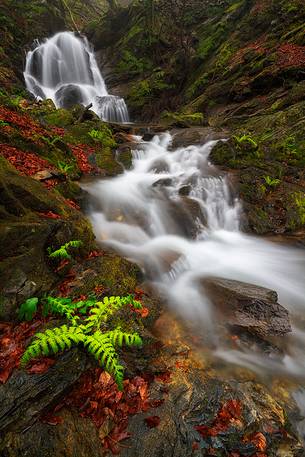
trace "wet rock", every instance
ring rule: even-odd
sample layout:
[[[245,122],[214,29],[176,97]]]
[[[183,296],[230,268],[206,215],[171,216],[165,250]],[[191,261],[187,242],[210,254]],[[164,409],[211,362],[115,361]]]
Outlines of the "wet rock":
[[[173,149],[179,148],[181,147],[185,147],[196,144],[202,144],[209,140],[223,139],[227,137],[227,131],[220,131],[218,132],[209,127],[191,127],[186,129],[175,129],[170,132],[173,134],[173,141],[172,145]]]
[[[78,104],[82,104],[83,100],[82,93],[79,87],[75,85],[71,84],[62,87],[57,91],[55,95],[56,101],[60,108],[69,108],[73,106]]]
[[[152,457],[169,456],[178,457],[205,456],[214,455],[207,451],[212,448],[217,448],[217,456],[223,457],[235,452],[242,456],[252,456],[258,451],[254,442],[247,441],[246,437],[259,433],[268,448],[268,452],[280,452],[273,455],[281,455],[281,449],[291,448],[291,456],[299,456],[302,448],[295,437],[288,435],[283,429],[286,424],[285,414],[282,408],[270,395],[264,387],[253,382],[223,382],[215,378],[205,378],[202,370],[191,368],[186,371],[180,369],[173,375],[165,397],[165,402],[153,412],[161,421],[156,428],[148,428],[145,422],[145,418],[151,416],[151,412],[134,416],[130,421],[129,430],[132,434],[129,445],[124,451],[124,457]],[[236,405],[236,416],[231,426],[225,427],[218,431],[216,427],[212,430],[217,418],[219,413],[226,404],[230,410]],[[159,399],[162,395],[163,388],[162,383],[155,383],[151,394],[153,398]],[[199,426],[203,426],[203,430],[211,430],[211,434],[203,438],[195,429]],[[266,430],[283,430],[277,434]]]
[[[0,431],[21,431],[30,425],[39,417],[46,407],[59,400],[60,397],[66,393],[86,368],[88,363],[85,355],[76,349],[68,352],[59,357],[54,365],[45,373],[36,375],[31,375],[23,371],[19,370],[15,372],[5,385],[1,387],[0,392],[1,411],[0,414]]]
[[[153,184],[153,187],[165,186],[166,187],[171,186],[173,181],[171,178],[162,178],[158,180]]]
[[[47,254],[47,247],[57,248],[69,240],[83,240],[83,254],[92,246],[94,237],[89,224],[80,212],[70,208],[59,194],[49,192],[42,184],[27,176],[21,176],[4,159],[1,163],[0,176],[1,213],[0,234],[0,281],[1,295],[0,320],[12,320],[16,318],[16,311],[19,305],[26,299],[34,295],[47,293],[60,278],[56,275],[51,267]],[[45,214],[55,215],[57,219],[45,217]]]
[[[98,435],[98,431],[91,420],[82,418],[75,413],[70,411],[65,410],[60,413],[60,418],[64,421],[55,427],[39,421],[34,424],[22,434],[11,432],[7,434],[0,445],[0,450],[5,457],[51,457],[55,456],[68,457],[101,457],[101,450],[102,446]]]
[[[276,292],[269,289],[237,281],[217,278],[204,279],[202,283],[206,291],[210,296],[214,304],[221,313],[226,316],[227,325],[240,327],[244,328],[262,337],[279,335],[283,335],[291,331],[291,326],[288,311],[281,305],[277,301],[278,297]]]
[[[155,160],[151,165],[149,170],[147,171],[152,171],[155,173],[159,174],[164,173],[168,173],[169,171],[169,166],[167,162],[163,160],[158,159],[160,160]]]

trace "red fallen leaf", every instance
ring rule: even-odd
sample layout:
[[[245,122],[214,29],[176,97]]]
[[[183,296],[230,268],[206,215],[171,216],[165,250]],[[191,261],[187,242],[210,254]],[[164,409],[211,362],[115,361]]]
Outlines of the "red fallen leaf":
[[[48,190],[52,190],[59,182],[59,180],[55,178],[51,179],[49,179],[43,182],[43,186],[47,188]]]
[[[164,402],[165,400],[163,399],[159,399],[161,400],[153,400],[149,402],[149,404],[151,408],[157,408],[161,406]]]
[[[209,427],[208,427],[204,425],[198,425],[200,426],[195,426],[194,429],[204,438],[208,437],[209,435]]]
[[[47,424],[50,425],[56,426],[57,425],[63,423],[63,418],[59,416],[55,416],[51,414],[44,415],[41,419],[42,422]]]
[[[46,372],[49,368],[55,364],[55,360],[53,359],[47,358],[43,358],[43,359],[36,361],[31,367],[27,369],[27,372],[31,374],[41,374]]]
[[[65,203],[72,208],[78,210],[80,210],[80,206],[73,201],[74,200],[69,199],[65,199]]]
[[[149,428],[154,428],[160,425],[161,420],[159,416],[151,416],[144,419],[144,420],[146,424]]]
[[[145,307],[144,307],[140,309],[135,309],[135,312],[141,316],[141,318],[146,318],[149,314],[149,309]]]
[[[99,251],[95,250],[96,251],[91,251],[88,256],[87,259],[89,259],[97,257],[104,256],[104,252],[103,251]]]
[[[13,369],[9,367],[9,368],[4,369],[6,370],[1,370],[0,373],[0,382],[3,384],[5,384],[11,374],[12,370]]]
[[[267,447],[267,442],[266,438],[263,433],[259,432],[250,438],[250,442],[252,442],[256,447],[259,451],[265,451]]]
[[[94,290],[95,294],[98,295],[102,294],[105,290],[106,289],[102,286],[95,286],[93,290]]]
[[[67,265],[69,264],[69,260],[68,259],[65,259],[61,260],[61,261],[58,267],[53,271],[58,272],[61,270]]]
[[[86,296],[88,295],[86,295],[82,294],[84,295],[80,295],[77,299],[73,300],[73,302],[86,301],[88,297]]]
[[[199,448],[199,443],[197,442],[193,442],[192,445],[192,449],[193,451],[198,450],[199,450],[200,446]]]
[[[69,273],[68,273],[66,278],[58,287],[60,294],[60,295],[64,297],[68,295],[70,291],[70,285],[76,277],[76,273],[72,270],[71,269]]]
[[[55,169],[50,163],[33,153],[20,150],[7,144],[0,144],[0,154],[8,160],[18,171],[24,175],[32,176],[41,171],[46,169],[49,170]]]
[[[63,218],[59,215],[51,211],[47,211],[49,212],[40,212],[38,213],[41,217],[55,219],[59,219]]]
[[[233,417],[233,418],[238,419],[241,417],[242,409],[241,402],[238,400],[234,400],[234,399],[226,402],[223,406],[218,415],[220,419],[227,420]]]
[[[166,372],[159,374],[155,376],[155,380],[161,382],[166,383],[170,383],[171,381],[171,373],[169,372]]]
[[[13,372],[14,368],[18,367],[20,359],[24,351],[28,338],[33,335],[41,323],[41,321],[23,322],[17,325],[13,324],[5,324],[0,327],[2,334],[0,338],[0,382],[5,383]]]

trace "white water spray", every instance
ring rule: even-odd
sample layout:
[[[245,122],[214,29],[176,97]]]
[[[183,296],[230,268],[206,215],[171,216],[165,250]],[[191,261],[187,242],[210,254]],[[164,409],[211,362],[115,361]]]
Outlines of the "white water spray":
[[[207,160],[215,141],[211,141],[201,146],[184,147],[171,151],[171,134],[156,136],[150,143],[142,143],[133,154],[133,166],[121,175],[109,180],[102,180],[85,187],[93,197],[91,216],[97,238],[140,265],[147,275],[168,298],[169,303],[185,318],[198,323],[204,328],[213,332],[213,309],[202,288],[202,278],[219,277],[241,281],[267,287],[277,291],[281,303],[289,309],[292,315],[304,312],[304,278],[305,266],[304,251],[283,246],[243,234],[239,226],[241,207],[239,200],[233,197],[230,192],[227,177],[222,175]],[[292,348],[289,356],[269,364],[263,356],[239,351],[229,351],[219,345],[217,355],[232,362],[260,369],[264,368],[305,375],[305,357],[301,356],[298,346],[303,347],[304,331],[296,330],[291,338]]]
[[[122,98],[114,96],[108,94],[106,86],[97,64],[94,53],[85,37],[79,36],[72,32],[61,32],[46,40],[42,43],[37,42],[35,48],[27,54],[24,75],[27,89],[38,99],[52,99],[57,108],[64,107],[69,107],[77,103],[86,106],[92,103],[92,108],[103,120],[123,123],[129,121],[128,111],[125,103]]]

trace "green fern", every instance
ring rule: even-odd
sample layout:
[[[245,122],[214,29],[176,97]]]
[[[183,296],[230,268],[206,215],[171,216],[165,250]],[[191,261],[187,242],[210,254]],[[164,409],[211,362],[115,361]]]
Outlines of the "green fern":
[[[130,304],[138,308],[142,307],[141,303],[135,300],[132,295],[125,297],[114,296],[110,297],[106,297],[100,302],[91,299],[74,303],[68,298],[62,298],[48,297],[44,298],[43,314],[47,315],[50,313],[58,314],[66,317],[73,324],[70,326],[64,325],[53,329],[49,329],[42,333],[37,333],[21,358],[21,365],[24,366],[32,359],[41,356],[46,356],[71,349],[72,346],[83,345],[87,350],[115,379],[119,389],[123,389],[123,382],[124,368],[119,362],[118,355],[115,348],[125,345],[129,347],[134,346],[138,347],[142,345],[142,340],[137,333],[127,333],[123,331],[118,327],[113,330],[102,332],[100,329],[102,323],[106,323],[108,317],[124,306]],[[87,312],[90,308],[90,315],[81,317],[76,314],[82,312]]]
[[[127,346],[138,346],[138,347],[142,346],[142,340],[138,334],[136,333],[132,333],[132,334],[124,332],[119,328],[116,328],[115,330],[107,332],[106,334],[109,338],[113,346],[117,346],[122,347],[124,343]]]
[[[98,329],[100,329],[102,323],[106,322],[109,316],[120,309],[125,305],[131,304],[137,309],[141,309],[142,307],[141,303],[137,301],[130,295],[126,297],[114,296],[109,297],[105,297],[102,302],[96,302],[95,307],[90,308],[90,316],[85,320],[89,328],[95,327]]]
[[[41,356],[48,356],[70,348],[84,341],[84,333],[77,327],[69,327],[66,325],[63,326],[47,330],[43,333],[37,333],[34,338],[34,339],[21,358],[21,366],[25,366],[31,359]]]
[[[124,370],[123,366],[119,364],[118,357],[115,349],[108,334],[104,334],[98,331],[92,335],[86,336],[85,346],[90,354],[93,355],[100,365],[100,366],[104,367],[106,371],[113,375],[115,379],[120,390],[122,390],[123,386],[122,383]]]
[[[48,253],[50,258],[54,258],[71,259],[71,255],[69,254],[68,249],[72,247],[74,248],[78,248],[83,245],[82,241],[78,240],[71,240],[63,245],[58,249],[52,252],[51,248],[48,248]]]
[[[20,307],[18,314],[19,319],[28,321],[32,320],[34,315],[37,311],[37,307],[39,299],[37,297],[34,297],[27,299]]]

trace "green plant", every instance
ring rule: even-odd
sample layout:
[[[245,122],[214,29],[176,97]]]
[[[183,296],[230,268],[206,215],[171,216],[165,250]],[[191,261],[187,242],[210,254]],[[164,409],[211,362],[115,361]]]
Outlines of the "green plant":
[[[6,122],[1,119],[0,120],[0,128],[3,127],[4,127],[9,125],[10,124]]]
[[[21,305],[18,313],[18,317],[20,320],[24,320],[28,321],[32,320],[34,315],[37,311],[37,307],[39,299],[37,297],[33,297],[28,299]]]
[[[275,187],[279,185],[281,181],[280,179],[269,177],[271,176],[264,176],[263,178],[266,184],[270,187]]]
[[[73,240],[68,242],[63,245],[58,249],[52,252],[51,248],[49,246],[48,251],[47,249],[50,258],[54,258],[71,259],[71,255],[68,253],[68,249],[72,247],[74,248],[78,248],[83,245],[82,241],[78,240]]]
[[[114,139],[113,138],[111,130],[106,126],[103,126],[103,128],[99,130],[95,129],[92,129],[92,130],[88,132],[89,137],[95,141],[100,142],[106,147],[115,147],[116,143]]]
[[[82,302],[73,304],[69,299],[63,299],[47,297],[48,309],[57,314],[64,315],[70,320],[72,325],[64,325],[52,329],[48,329],[44,332],[37,333],[21,358],[21,366],[25,366],[31,359],[41,356],[46,356],[70,349],[73,346],[83,346],[98,362],[102,366],[114,377],[120,390],[123,390],[123,381],[124,367],[120,364],[116,348],[124,345],[129,346],[142,346],[142,340],[138,334],[125,332],[118,326],[112,330],[108,330],[107,323],[109,317],[126,305],[132,304],[136,308],[142,308],[141,303],[137,301],[130,295],[126,297],[113,296],[111,297],[106,297],[101,301],[92,300],[85,305],[86,311],[86,315],[81,317],[74,314],[79,310],[85,308],[79,308],[79,303],[86,303]]]
[[[258,145],[252,137],[251,139],[251,136],[247,134],[243,134],[245,135],[239,136],[234,135],[233,138],[238,144],[239,145],[245,144],[245,143],[250,145],[255,149],[259,148],[258,147]]]
[[[67,174],[69,171],[73,169],[73,166],[65,163],[66,162],[58,161],[57,163],[57,167],[62,173]]]
[[[304,225],[305,223],[305,194],[301,193],[302,192],[298,192],[293,194],[294,202],[298,210],[298,214],[301,224]]]

